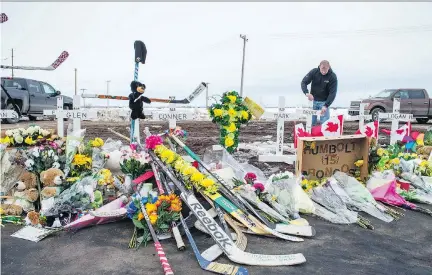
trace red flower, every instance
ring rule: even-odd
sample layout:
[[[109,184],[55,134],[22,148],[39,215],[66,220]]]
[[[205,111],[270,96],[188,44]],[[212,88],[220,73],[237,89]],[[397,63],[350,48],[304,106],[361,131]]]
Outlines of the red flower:
[[[157,145],[159,145],[163,143],[163,141],[161,137],[156,135],[151,135],[153,136],[149,136],[146,140],[146,148],[149,149],[153,150]]]
[[[256,189],[261,191],[259,192],[263,192],[264,190],[265,189],[263,184],[261,183],[256,183],[252,186]]]
[[[199,168],[199,164],[198,161],[194,161],[192,164],[192,166],[196,168],[197,170]]]
[[[250,182],[248,181],[254,182],[257,178],[256,174],[255,174],[251,172],[250,172],[246,174],[244,178],[245,181],[246,179],[246,182]]]

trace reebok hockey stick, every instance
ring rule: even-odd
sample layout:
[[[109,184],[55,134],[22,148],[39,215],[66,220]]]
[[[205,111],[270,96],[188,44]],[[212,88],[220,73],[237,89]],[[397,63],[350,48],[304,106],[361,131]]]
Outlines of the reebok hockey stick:
[[[252,216],[248,215],[251,220],[259,224],[265,228],[267,232],[270,232],[274,235],[284,239],[289,236],[277,233],[282,233],[305,236],[315,236],[315,229],[309,226],[304,226],[281,224],[275,224],[268,221],[260,214],[246,201],[238,194],[231,191],[228,187],[227,183],[220,177],[216,174],[211,172],[209,168],[197,155],[193,153],[191,149],[178,139],[172,132],[169,136],[181,147],[195,160],[214,178],[219,182],[225,195],[241,210],[246,213],[247,213],[246,209],[241,205],[244,205],[265,224],[262,224],[258,221]],[[219,198],[210,196],[214,200]]]
[[[208,271],[221,274],[236,275],[247,275],[248,271],[246,268],[242,267],[235,266],[227,264],[223,264],[207,260],[201,255],[197,246],[190,232],[181,212],[180,213],[180,220],[183,226],[186,235],[192,248],[196,258],[197,258],[198,263],[202,269]],[[163,174],[161,174],[162,182],[168,192],[174,193],[174,190],[170,187],[165,178]]]
[[[30,70],[41,70],[52,71],[56,69],[58,67],[68,58],[69,54],[67,51],[63,51],[60,55],[50,66],[44,67],[23,66],[14,66],[4,65],[0,65],[0,68],[7,69],[11,69]]]
[[[245,252],[236,247],[233,241],[228,236],[226,233],[207,212],[194,195],[186,191],[182,184],[165,166],[162,162],[155,154],[153,151],[149,150],[149,155],[181,192],[180,196],[196,216],[199,221],[203,224],[216,242],[221,248],[230,260],[239,263],[250,265],[275,266],[286,265],[294,265],[306,262],[304,255],[300,253],[285,255],[274,255],[254,254]]]

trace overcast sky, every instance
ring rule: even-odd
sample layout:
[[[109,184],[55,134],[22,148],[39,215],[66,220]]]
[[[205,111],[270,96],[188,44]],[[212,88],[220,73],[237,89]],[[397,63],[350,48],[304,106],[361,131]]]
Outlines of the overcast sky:
[[[300,87],[301,80],[308,71],[317,66],[322,59],[329,60],[339,80],[338,94],[334,105],[347,106],[350,100],[375,93],[386,88],[411,87],[427,88],[432,95],[432,3],[195,3],[1,3],[1,9],[10,19],[1,25],[1,64],[11,64],[11,48],[14,48],[14,65],[49,66],[64,49],[71,55],[55,72],[14,70],[15,76],[31,78],[48,82],[65,95],[74,95],[74,68],[78,68],[78,89],[87,88],[86,93],[106,93],[106,81],[110,79],[110,95],[129,95],[134,68],[134,40],[143,40],[148,50],[146,65],[140,65],[139,80],[146,84],[148,97],[167,97],[173,94],[177,98],[183,98],[190,94],[202,81],[209,82],[209,94],[221,94],[230,88],[239,91],[240,83],[243,40],[238,37],[240,33],[247,35],[244,93],[265,105],[276,105],[279,94],[287,97],[287,104],[293,106],[305,103]],[[204,106],[204,93],[192,103]],[[2,76],[10,76],[12,70],[2,70]],[[104,105],[104,101],[92,101],[93,104]]]

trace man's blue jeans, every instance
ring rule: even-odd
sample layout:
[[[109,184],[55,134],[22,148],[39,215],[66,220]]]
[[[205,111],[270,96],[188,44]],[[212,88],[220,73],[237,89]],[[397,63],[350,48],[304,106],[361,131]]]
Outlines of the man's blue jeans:
[[[326,111],[323,115],[320,116],[320,124],[322,124],[330,118],[330,111],[328,107]],[[313,110],[321,110],[325,103],[325,101],[313,101]],[[315,116],[312,116],[312,126],[315,126],[317,123],[317,116],[313,115]]]

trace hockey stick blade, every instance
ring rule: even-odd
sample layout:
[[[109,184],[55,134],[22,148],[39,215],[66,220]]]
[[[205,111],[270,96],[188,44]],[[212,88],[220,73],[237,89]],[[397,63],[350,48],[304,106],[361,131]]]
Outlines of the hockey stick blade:
[[[0,65],[0,68],[6,69],[10,69],[29,70],[41,70],[52,71],[56,69],[58,67],[68,58],[69,54],[67,51],[63,51],[60,55],[50,66],[44,67],[24,66],[14,66],[4,65]]]
[[[283,255],[276,255],[254,254],[245,252],[239,249],[224,231],[207,212],[193,194],[187,193],[185,189],[180,182],[165,166],[152,151],[148,151],[150,155],[155,162],[165,173],[181,192],[180,196],[182,199],[196,216],[199,221],[203,224],[210,233],[212,237],[221,248],[230,260],[239,263],[250,265],[272,266],[291,265],[298,265],[307,261],[302,253]]]

